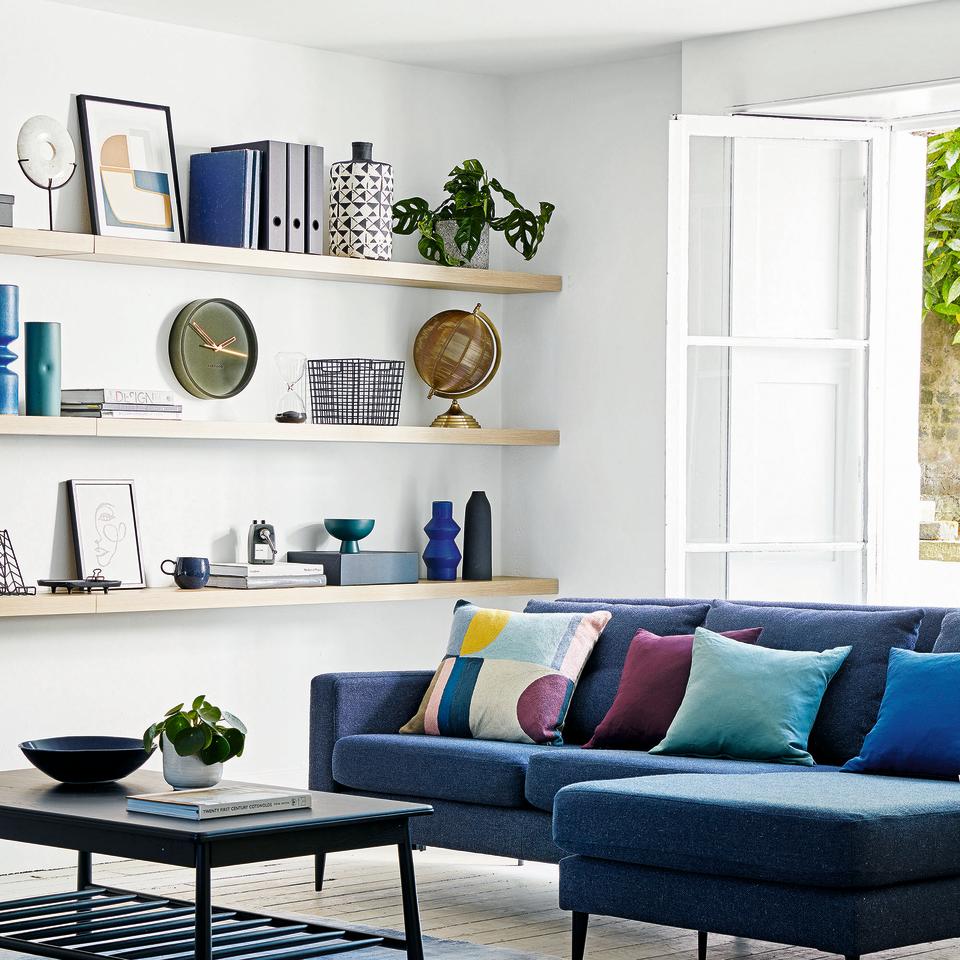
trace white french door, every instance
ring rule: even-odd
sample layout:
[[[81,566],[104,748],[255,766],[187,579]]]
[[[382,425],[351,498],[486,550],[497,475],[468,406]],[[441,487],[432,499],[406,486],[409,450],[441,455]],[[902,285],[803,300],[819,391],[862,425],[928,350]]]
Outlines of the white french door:
[[[888,128],[866,123],[773,118],[680,116],[672,120],[667,354],[666,586],[669,595],[850,601],[870,598],[875,578],[876,483],[878,402],[870,385],[878,382],[883,283],[874,265],[883,263]]]

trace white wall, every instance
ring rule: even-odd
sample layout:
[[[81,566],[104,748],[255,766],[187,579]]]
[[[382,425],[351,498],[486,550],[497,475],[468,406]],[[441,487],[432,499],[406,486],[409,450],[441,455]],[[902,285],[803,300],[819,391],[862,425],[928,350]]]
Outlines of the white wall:
[[[75,93],[170,104],[183,182],[189,154],[219,143],[267,137],[322,143],[329,161],[347,157],[352,139],[373,140],[377,157],[394,162],[399,195],[435,195],[452,164],[479,155],[509,182],[502,130],[504,90],[499,80],[392,65],[28,0],[2,0],[0,14],[8,41],[0,66],[0,192],[16,193],[16,225],[43,226],[46,198],[23,179],[15,162],[16,133],[24,119],[40,112],[64,119],[77,137]],[[138,734],[169,705],[202,691],[247,721],[251,729],[248,753],[229,767],[234,776],[300,785],[306,781],[308,687],[311,676],[329,670],[431,667],[445,644],[451,603],[420,603],[130,616],[0,620],[0,769],[25,765],[15,745],[25,738],[75,733]],[[27,579],[69,572],[69,527],[60,483],[68,478],[133,477],[137,483],[148,580],[160,586],[159,561],[180,554],[231,560],[253,517],[276,523],[282,548],[319,545],[323,516],[372,516],[378,520],[370,548],[422,549],[432,498],[452,498],[459,517],[471,489],[487,489],[498,519],[504,512],[499,449],[424,447],[18,439],[0,439],[0,528],[9,527]],[[299,350],[311,356],[409,357],[414,333],[431,314],[451,306],[473,308],[475,295],[6,257],[0,263],[0,281],[21,285],[22,319],[62,322],[64,386],[124,385],[169,387],[183,396],[186,418],[270,421],[281,392],[272,359],[278,350]],[[262,363],[250,387],[234,401],[206,402],[185,397],[166,363],[166,336],[176,312],[194,297],[231,297],[246,308],[258,330]],[[483,305],[503,329],[507,352],[503,377],[468,405],[485,425],[500,426],[500,390],[518,359],[502,298],[490,297]],[[409,362],[401,423],[426,424],[444,404],[430,400]],[[58,197],[57,226],[71,231],[88,229],[82,175]],[[0,872],[55,861],[37,850],[0,845]],[[412,241],[401,242],[396,259],[416,259]],[[549,555],[538,575],[556,572]]]
[[[682,50],[683,113],[721,114],[733,106],[837,93],[956,77],[958,73],[956,57],[949,43],[936,43],[936,38],[955,36],[960,26],[960,1],[946,1],[764,30],[731,34],[684,42]]]
[[[514,362],[502,377],[505,420],[561,426],[562,446],[548,459],[523,450],[504,461],[505,542],[511,544],[507,561],[518,570],[545,564],[558,573],[564,594],[633,596],[659,594],[663,589],[664,465],[664,361],[668,118],[680,107],[680,57],[669,56],[514,79],[508,89],[511,176],[515,190],[526,204],[545,199],[559,204],[548,240],[536,260],[537,268],[565,276],[561,295],[510,300],[508,308]]]

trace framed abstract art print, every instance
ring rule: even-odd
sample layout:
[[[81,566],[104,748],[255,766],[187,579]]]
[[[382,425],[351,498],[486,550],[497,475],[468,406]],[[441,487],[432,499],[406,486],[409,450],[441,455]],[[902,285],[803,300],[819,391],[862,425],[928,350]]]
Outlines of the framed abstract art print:
[[[168,107],[78,94],[77,102],[91,224],[96,235],[183,242],[184,232],[170,111]]]
[[[132,480],[69,480],[68,485],[68,497],[73,530],[77,579],[83,579],[98,576],[108,580],[120,580],[122,588],[141,588],[145,585],[134,484]]]

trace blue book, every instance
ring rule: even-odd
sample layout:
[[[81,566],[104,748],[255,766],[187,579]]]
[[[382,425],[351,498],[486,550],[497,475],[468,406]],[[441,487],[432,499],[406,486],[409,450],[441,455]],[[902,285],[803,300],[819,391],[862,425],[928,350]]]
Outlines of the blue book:
[[[259,195],[259,168],[255,150],[235,150],[191,155],[190,170],[189,226],[189,242],[194,243],[234,247],[251,247],[257,206],[255,200]]]

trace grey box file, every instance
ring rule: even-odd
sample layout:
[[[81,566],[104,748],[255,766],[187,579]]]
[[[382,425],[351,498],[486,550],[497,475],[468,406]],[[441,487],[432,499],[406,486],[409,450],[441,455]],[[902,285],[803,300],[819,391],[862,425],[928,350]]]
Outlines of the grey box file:
[[[337,551],[288,551],[287,558],[288,562],[303,563],[323,563],[328,586],[368,585],[373,584],[416,583],[419,578],[419,554],[415,552],[391,551],[361,551],[357,553],[342,554]]]
[[[14,195],[0,194],[0,226],[13,227],[13,219]]]
[[[260,141],[212,147],[213,151],[248,149],[261,151],[259,229],[258,248],[279,251],[286,250],[287,167],[286,146],[282,141],[265,140]]]
[[[324,213],[324,150],[322,146],[306,145],[306,190],[305,199],[306,207],[305,218],[305,252],[312,254],[322,254],[324,241],[323,217]]]
[[[306,152],[304,144],[286,143],[287,196],[286,205],[286,251],[301,253],[305,252],[305,229],[306,207],[305,202],[306,180]]]

